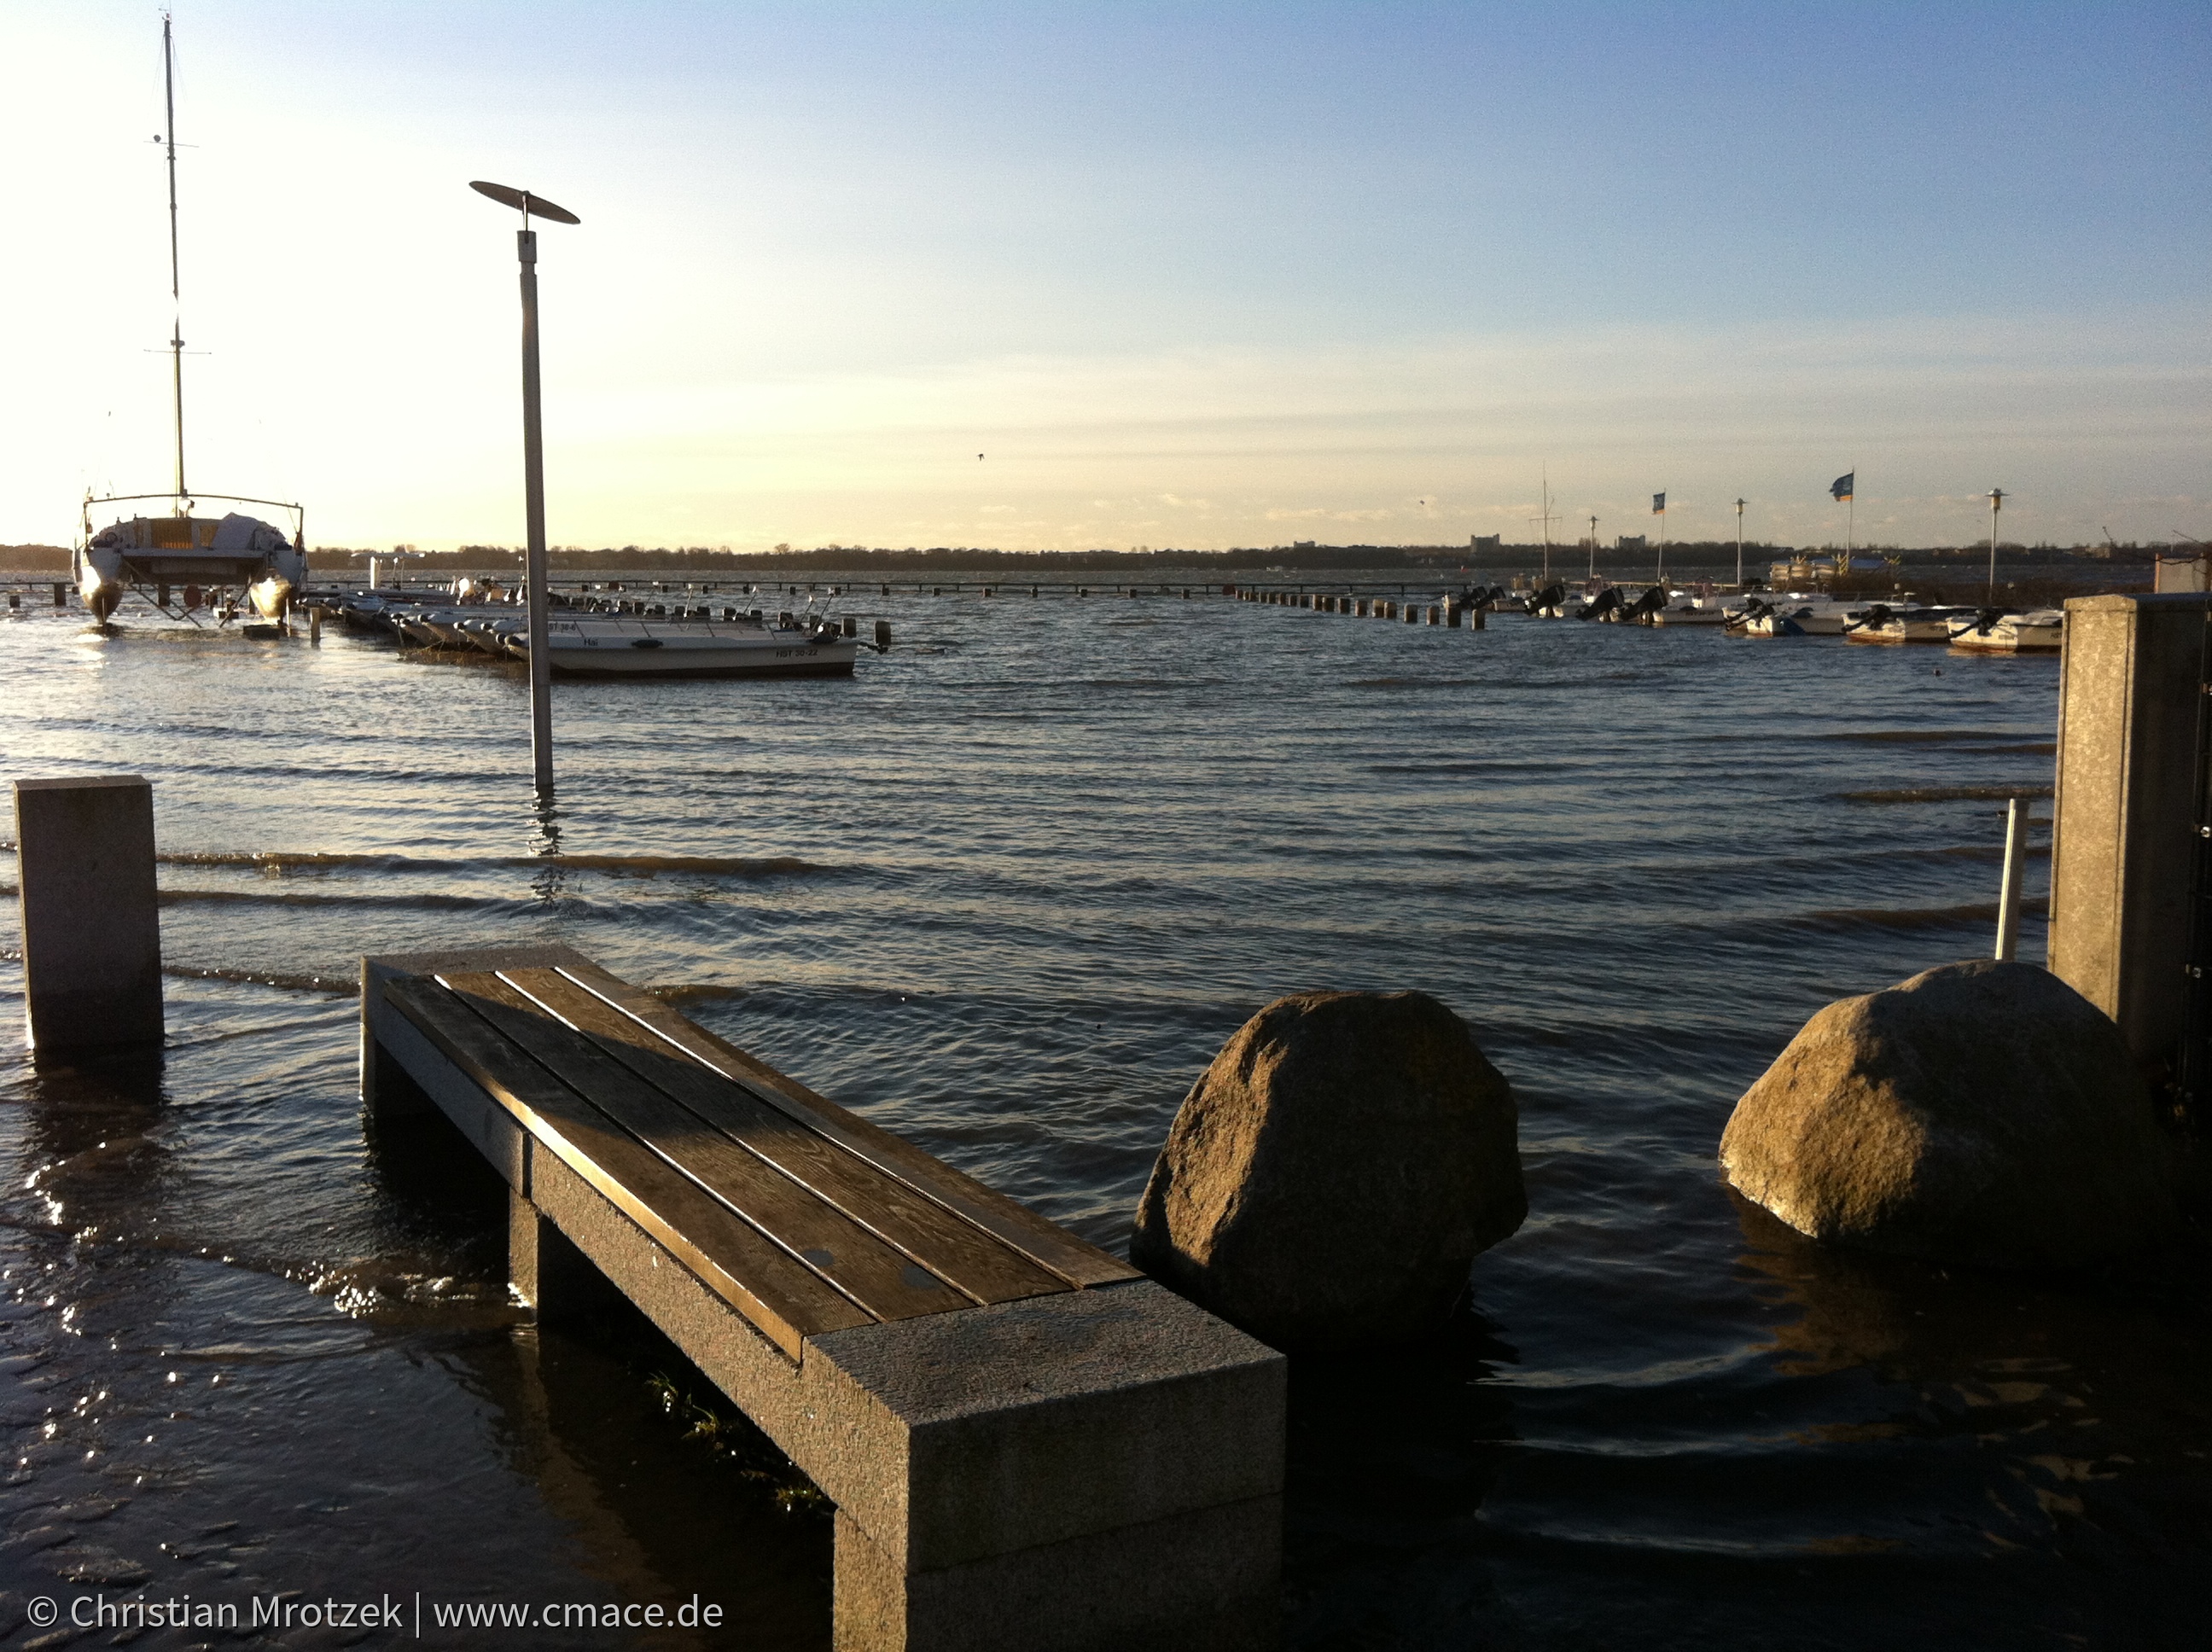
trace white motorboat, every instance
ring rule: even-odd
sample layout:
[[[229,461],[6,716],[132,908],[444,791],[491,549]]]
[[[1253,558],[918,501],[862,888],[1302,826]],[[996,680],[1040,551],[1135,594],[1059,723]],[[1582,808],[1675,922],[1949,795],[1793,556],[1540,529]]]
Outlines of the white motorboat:
[[[220,592],[236,588],[268,620],[281,621],[306,576],[303,510],[296,504],[229,495],[196,495],[186,486],[183,428],[181,318],[173,326],[172,351],[175,442],[174,487],[166,495],[85,496],[79,538],[72,556],[72,574],[87,609],[104,625],[130,589],[138,588],[166,612],[172,586]],[[172,27],[165,16],[162,39],[169,131],[164,135],[168,167],[173,301],[179,289]],[[269,507],[293,513],[291,533],[254,515],[232,510],[218,517],[197,511],[202,498],[226,504]],[[171,501],[167,515],[134,513],[95,532],[92,525],[95,507],[145,503],[158,499]],[[219,597],[210,606],[224,624],[239,611],[234,602]],[[190,619],[195,604],[188,600],[177,612]]]
[[[1946,608],[1893,608],[1882,604],[1873,604],[1847,621],[1843,631],[1845,641],[1886,643],[1940,643],[1951,641],[1951,627],[1960,610]]]
[[[1727,629],[1740,635],[1767,637],[1802,636],[1809,634],[1802,622],[1811,616],[1810,605],[1785,599],[1778,601],[1754,595],[1741,599],[1739,605],[1727,609],[1723,619]]]
[[[2064,615],[2056,608],[2012,612],[1986,608],[1971,616],[1953,620],[1948,639],[1953,647],[1973,651],[2014,653],[2057,650],[2063,643]]]
[[[719,620],[669,620],[598,615],[552,618],[547,626],[550,668],[556,675],[581,677],[748,677],[849,675],[854,671],[859,644],[826,620],[784,614],[771,619],[757,614]],[[527,660],[530,646],[526,630],[509,635],[505,642],[511,655]]]
[[[1656,625],[1724,625],[1729,620],[1729,604],[1735,599],[1715,594],[1710,588],[1697,593],[1682,591],[1670,591],[1667,604],[1650,614],[1650,623]]]
[[[1773,628],[1777,614],[1786,616],[1796,630],[1787,635],[1838,635],[1870,605],[1864,598],[1839,599],[1826,593],[1791,592],[1741,598],[1728,604],[1730,627],[1754,635],[1785,635]]]

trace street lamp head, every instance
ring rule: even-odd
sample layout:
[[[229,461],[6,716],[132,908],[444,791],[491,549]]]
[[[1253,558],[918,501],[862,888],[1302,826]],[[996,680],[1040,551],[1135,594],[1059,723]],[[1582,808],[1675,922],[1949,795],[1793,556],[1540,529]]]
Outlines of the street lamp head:
[[[581,222],[576,216],[556,204],[528,191],[482,180],[472,180],[470,186],[478,192],[495,201],[522,211],[526,217],[538,217],[552,222],[574,225]]]

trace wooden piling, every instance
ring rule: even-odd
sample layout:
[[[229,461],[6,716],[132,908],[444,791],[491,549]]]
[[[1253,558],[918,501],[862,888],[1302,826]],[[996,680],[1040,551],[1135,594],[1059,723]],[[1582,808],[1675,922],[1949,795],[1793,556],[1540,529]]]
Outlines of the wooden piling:
[[[57,609],[66,608],[68,586],[65,583],[57,582],[52,586],[52,606]]]
[[[892,637],[891,623],[886,619],[878,619],[874,625],[874,645],[878,653],[887,652],[891,646]]]
[[[309,640],[311,646],[319,647],[322,625],[322,611],[319,606],[309,608]]]

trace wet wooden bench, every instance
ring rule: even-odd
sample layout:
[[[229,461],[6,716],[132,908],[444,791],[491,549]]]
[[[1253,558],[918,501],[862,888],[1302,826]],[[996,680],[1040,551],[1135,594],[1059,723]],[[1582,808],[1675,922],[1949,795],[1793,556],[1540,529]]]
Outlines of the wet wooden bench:
[[[835,1644],[841,1649],[1104,1649],[1146,1637],[1183,1648],[1271,1645],[1279,1574],[1285,1364],[1279,1356],[1025,1207],[798,1084],[567,948],[539,947],[363,959],[362,1097],[375,1121],[436,1109],[502,1175],[510,1190],[510,1278],[546,1318],[613,1285],[678,1345],[836,1504]]]

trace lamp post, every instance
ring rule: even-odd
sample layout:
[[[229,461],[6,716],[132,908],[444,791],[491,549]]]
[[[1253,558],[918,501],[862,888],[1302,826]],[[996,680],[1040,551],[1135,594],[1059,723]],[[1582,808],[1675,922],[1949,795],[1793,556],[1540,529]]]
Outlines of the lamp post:
[[[1988,585],[1988,600],[1993,606],[1995,599],[1995,577],[1998,528],[1998,517],[2004,495],[2001,489],[1992,489],[1988,495],[1991,513],[1990,539],[1990,552]]]
[[[534,785],[542,799],[552,791],[552,754],[547,550],[544,525],[535,233],[529,226],[532,215],[556,222],[579,224],[577,216],[531,192],[477,179],[470,187],[489,198],[520,210],[524,215],[518,239],[522,313],[522,381],[527,550],[526,577]]]

